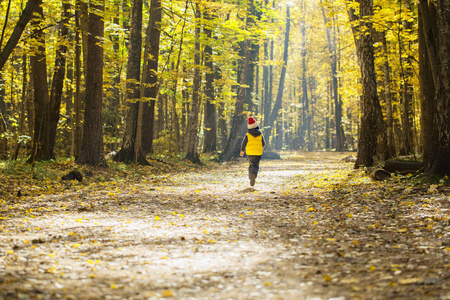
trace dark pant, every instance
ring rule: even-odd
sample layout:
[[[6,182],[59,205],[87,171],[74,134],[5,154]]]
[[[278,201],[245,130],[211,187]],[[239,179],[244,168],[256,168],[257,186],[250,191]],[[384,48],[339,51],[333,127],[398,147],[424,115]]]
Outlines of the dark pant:
[[[256,178],[259,170],[259,165],[261,158],[261,156],[253,155],[248,155],[249,167],[249,176],[250,178],[250,174],[253,173],[255,174],[255,178]]]

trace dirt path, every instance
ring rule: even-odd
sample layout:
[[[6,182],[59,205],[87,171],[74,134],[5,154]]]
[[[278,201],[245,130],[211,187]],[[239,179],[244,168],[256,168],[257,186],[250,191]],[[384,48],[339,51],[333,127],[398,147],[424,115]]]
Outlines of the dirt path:
[[[249,188],[245,163],[220,165],[216,170],[149,177],[136,182],[126,180],[92,185],[74,185],[61,194],[31,197],[16,203],[4,203],[0,230],[0,296],[4,299],[300,299],[450,299],[450,229],[448,216],[449,194],[446,187],[405,186],[393,181],[387,184],[376,183],[354,171],[351,164],[342,163],[343,154],[320,153],[292,156],[281,161],[264,161],[255,188]]]

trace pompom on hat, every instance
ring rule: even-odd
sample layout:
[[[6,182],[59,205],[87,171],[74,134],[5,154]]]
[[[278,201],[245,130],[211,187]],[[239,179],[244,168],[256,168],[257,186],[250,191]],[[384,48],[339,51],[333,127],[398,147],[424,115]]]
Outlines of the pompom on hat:
[[[253,117],[249,117],[248,120],[248,129],[253,129],[257,127],[258,127],[258,123],[256,121]]]

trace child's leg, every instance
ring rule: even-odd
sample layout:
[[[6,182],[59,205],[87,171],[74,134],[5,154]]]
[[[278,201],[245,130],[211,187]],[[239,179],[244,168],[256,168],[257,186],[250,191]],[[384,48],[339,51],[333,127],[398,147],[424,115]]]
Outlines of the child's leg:
[[[252,173],[256,174],[255,175],[255,179],[256,178],[259,170],[259,165],[261,158],[261,156],[256,156],[250,155],[252,156],[248,156],[249,164],[249,178]]]

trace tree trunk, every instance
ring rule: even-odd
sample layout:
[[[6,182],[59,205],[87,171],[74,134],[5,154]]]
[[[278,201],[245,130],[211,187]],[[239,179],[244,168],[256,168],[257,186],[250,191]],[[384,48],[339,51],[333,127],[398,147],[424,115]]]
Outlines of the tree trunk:
[[[66,68],[66,61],[68,30],[67,24],[69,20],[70,9],[70,5],[63,0],[62,3],[62,22],[60,23],[59,46],[56,53],[55,66],[50,94],[50,98],[48,116],[47,142],[48,152],[52,159],[55,157],[54,153],[58,124],[60,117],[60,108],[63,95],[63,90]]]
[[[89,14],[89,26],[88,49],[87,65],[88,69],[86,80],[86,105],[83,132],[83,137],[81,153],[75,163],[95,166],[108,167],[103,153],[102,110],[103,64],[103,48],[100,44],[104,33],[104,27],[103,18],[94,11]],[[93,5],[90,7],[102,12],[104,11],[104,1],[99,1],[97,5]]]
[[[22,95],[20,103],[20,110],[19,123],[18,134],[19,136],[24,134],[26,116],[27,112],[26,110],[27,98],[27,90],[28,82],[27,80],[28,76],[27,55],[23,53],[22,58]],[[15,146],[15,147],[12,159],[17,160],[23,140],[19,137]],[[1,158],[1,153],[0,156]]]
[[[225,111],[225,103],[223,100],[218,103],[217,107],[218,111],[218,129],[220,144],[220,149],[223,151],[226,145],[227,141],[228,134],[227,131],[227,127]],[[215,74],[216,80],[220,81],[222,78],[221,72],[220,71],[220,67],[216,67],[215,70]],[[221,93],[220,86],[218,87],[219,89],[218,94],[220,94]]]
[[[399,55],[402,79],[402,95],[401,99],[402,111],[401,115],[402,125],[402,144],[403,154],[406,155],[414,153],[414,119],[413,96],[413,92],[414,88],[411,82],[413,77],[412,60],[407,54],[405,59],[403,53],[410,46],[411,42],[404,42],[399,32]],[[413,24],[409,21],[403,21],[403,30],[407,35],[412,30]],[[406,9],[412,10],[410,0],[405,1]]]
[[[330,59],[330,63],[332,83],[332,97],[334,101],[335,111],[335,123],[336,145],[336,151],[343,151],[344,147],[345,137],[341,135],[342,117],[342,109],[339,101],[338,86],[337,63],[337,58],[336,45],[332,42],[331,38],[331,34],[329,29],[328,22],[325,12],[324,6],[322,6],[322,13],[325,26],[326,30],[326,34]]]
[[[248,36],[242,44],[244,54],[241,58],[241,69],[239,81],[240,85],[236,100],[234,114],[231,125],[231,129],[226,146],[220,157],[220,161],[229,161],[232,157],[236,155],[235,151],[238,144],[238,139],[242,126],[246,123],[243,114],[243,107],[248,93],[250,89],[250,85],[248,85],[251,69],[251,57],[252,51],[251,40]],[[252,16],[254,9],[254,5],[253,0],[248,0],[247,5],[246,29],[250,29],[253,23]]]
[[[8,155],[8,147],[7,138],[2,137],[2,134],[7,132],[6,122],[5,121],[3,117],[3,113],[0,109],[0,159],[7,159]]]
[[[6,106],[4,98],[5,98],[5,90],[4,88],[0,88],[0,159],[6,159],[8,154],[8,147],[7,138],[1,136],[5,133],[7,132],[7,128],[6,123],[3,117],[4,114],[6,114]],[[2,79],[2,74],[0,71],[0,86],[3,86],[4,82],[3,77]]]
[[[362,94],[363,98],[362,109],[360,134],[358,144],[358,150],[357,159],[355,163],[355,168],[362,166],[372,166],[374,161],[374,157],[378,154],[381,160],[387,159],[384,156],[386,152],[386,135],[384,121],[383,121],[381,108],[378,97],[374,63],[373,42],[370,34],[372,27],[371,21],[369,19],[373,14],[373,0],[359,0],[360,6],[360,14],[358,19],[353,9],[349,9],[349,18],[351,22],[359,20],[359,26],[352,26],[361,71],[362,81]]]
[[[142,127],[142,150],[145,155],[151,152],[152,150],[154,132],[154,112],[155,102],[158,92],[158,78],[157,74],[159,61],[158,59],[159,55],[162,14],[161,1],[157,0],[151,0],[150,15],[149,25],[147,29],[146,50],[144,56],[144,68],[142,81],[145,87],[141,87],[141,93],[143,89],[142,118],[142,125],[138,121],[138,126]]]
[[[389,53],[388,48],[386,37],[386,33],[384,31],[381,35],[382,43],[384,58],[383,64],[384,80],[384,90],[386,113],[386,118],[387,140],[388,153],[390,157],[391,157],[396,155],[395,146],[394,132],[393,121],[392,102],[391,81],[391,72],[388,57]]]
[[[306,31],[305,13],[303,13],[300,23],[301,29],[302,42],[301,46],[302,66],[302,95],[303,111],[302,118],[303,116],[303,121],[300,138],[300,143],[301,147],[306,147],[308,151],[312,151],[311,130],[311,120],[312,115],[310,110],[310,106],[308,94],[307,77],[306,67],[307,61],[306,57],[307,55],[306,40],[307,36]],[[305,5],[302,0],[302,8]]]
[[[83,74],[86,82],[88,67],[88,60],[87,62],[89,48],[88,44],[89,36],[89,10],[88,3],[83,0],[76,0],[77,5],[79,14],[79,29],[81,33],[82,54],[83,64]]]
[[[135,151],[135,145],[137,129],[137,122],[140,93],[140,83],[141,57],[142,35],[142,14],[143,0],[133,0],[131,10],[131,23],[129,43],[126,89],[126,102],[128,106],[125,119],[125,126],[121,148],[114,158],[114,160],[129,163],[133,162],[135,163],[139,162],[141,163],[145,161],[145,157],[143,156],[140,148]]]
[[[193,82],[192,95],[191,110],[188,119],[187,135],[188,137],[187,147],[187,151],[185,159],[189,160],[194,163],[200,163],[199,153],[197,149],[198,139],[198,123],[200,104],[200,90],[201,76],[199,67],[201,62],[200,61],[200,24],[196,23],[195,34],[194,66],[195,65]],[[200,8],[197,2],[195,9],[195,18],[197,23],[201,17],[201,13]]]
[[[438,67],[436,91],[436,109],[434,117],[433,151],[426,167],[426,172],[443,176],[450,175],[450,86],[450,1],[437,1],[437,28],[439,29],[437,33],[438,49]]]
[[[1,45],[0,48],[1,52],[0,53],[0,70],[2,70],[5,64],[18,42],[26,26],[31,19],[36,8],[41,2],[41,0],[29,0],[19,19],[15,27],[13,32],[4,48],[1,51]],[[3,37],[3,32],[2,35]]]
[[[75,88],[74,107],[74,111],[73,134],[72,132],[73,140],[73,154],[76,160],[80,156],[81,150],[82,137],[81,114],[82,109],[81,94],[81,57],[80,34],[80,14],[79,1],[76,1],[75,16],[75,59]]]
[[[262,111],[261,115],[265,116],[264,117],[264,127],[268,125],[270,117],[271,105],[269,98],[269,68],[268,64],[269,56],[269,44],[267,40],[265,40],[263,45],[264,57],[263,73],[262,80],[263,87],[262,90]]]
[[[419,31],[419,72],[421,115],[421,132],[422,154],[423,161],[427,162],[430,157],[433,150],[433,119],[435,112],[435,85],[433,80],[436,76],[433,72],[431,65],[432,65],[429,52],[436,48],[434,37],[437,32],[436,9],[435,5],[431,3],[429,5],[427,0],[421,0],[419,6]],[[427,18],[424,18],[423,9],[426,9]],[[426,37],[426,34],[433,37],[429,41]],[[432,43],[434,44],[427,48],[427,43]],[[431,56],[436,57],[435,52]],[[426,24],[427,21],[431,24]],[[426,30],[430,31],[427,34]]]
[[[204,125],[204,144],[203,151],[204,153],[213,152],[217,151],[217,115],[215,102],[214,87],[213,83],[214,79],[213,60],[213,51],[212,47],[207,43],[204,48],[205,62],[205,67],[207,68],[205,76],[205,92],[206,100],[205,104]],[[212,41],[212,29],[209,24],[212,20],[212,16],[208,10],[205,10],[204,16],[206,24],[204,30],[207,41]]]
[[[171,135],[172,143],[170,143],[171,147],[171,154],[175,155],[179,150],[182,144],[180,138],[180,122],[177,111],[177,95],[178,79],[176,78],[173,85],[172,90],[172,118]],[[182,52],[184,41],[184,34],[186,23],[186,19],[184,19],[180,35],[181,36],[180,41],[176,64],[174,70],[175,74],[178,74],[180,68],[180,64],[182,59]],[[186,1],[184,14],[186,14],[188,7],[189,2]]]
[[[32,151],[31,155],[28,161],[30,162],[53,159],[53,153],[50,152],[47,143],[48,143],[49,117],[49,98],[47,82],[47,66],[45,52],[45,37],[43,31],[39,30],[34,34],[35,41],[38,45],[34,52],[30,58],[34,89],[34,104],[35,112]],[[39,28],[44,17],[42,6],[38,5],[32,22],[35,27]]]
[[[280,109],[282,108],[282,102],[284,86],[287,67],[288,59],[288,54],[290,27],[290,8],[287,4],[286,11],[286,22],[285,35],[284,44],[283,63],[280,78],[277,96],[274,106],[270,115],[268,126],[270,126],[266,130],[265,134],[265,138],[269,141],[272,131],[272,127],[274,127],[275,122],[278,117]]]

